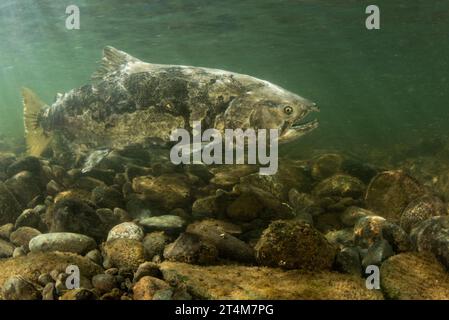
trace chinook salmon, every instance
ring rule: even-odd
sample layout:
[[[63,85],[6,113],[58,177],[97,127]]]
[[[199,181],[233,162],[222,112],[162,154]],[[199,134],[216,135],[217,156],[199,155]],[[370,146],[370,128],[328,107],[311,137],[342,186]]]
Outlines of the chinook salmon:
[[[28,150],[29,154],[39,156],[47,149],[51,148],[54,154],[62,151],[87,157],[102,157],[109,150],[121,149],[131,145],[144,145],[150,141],[170,142],[170,133],[180,128],[192,131],[192,122],[200,122],[202,128],[213,128],[222,132],[226,129],[279,129],[279,144],[292,141],[317,127],[317,120],[303,122],[309,112],[318,111],[316,104],[269,82],[246,75],[215,69],[197,67],[146,63],[126,53],[111,47],[105,47],[100,67],[92,77],[92,83],[59,95],[51,106],[45,104],[30,89],[23,89],[24,117]]]

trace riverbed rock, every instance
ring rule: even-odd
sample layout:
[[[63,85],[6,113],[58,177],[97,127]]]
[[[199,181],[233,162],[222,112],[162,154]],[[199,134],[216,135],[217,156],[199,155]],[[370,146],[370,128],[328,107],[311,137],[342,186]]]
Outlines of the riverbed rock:
[[[449,216],[436,216],[428,219],[422,222],[412,230],[410,236],[414,249],[420,252],[428,251],[433,253],[441,263],[449,269]]]
[[[145,262],[140,265],[134,275],[133,282],[134,283],[135,283],[145,276],[149,276],[159,278],[161,278],[162,275],[159,269],[159,265],[153,262]]]
[[[241,177],[243,177],[258,171],[258,167],[254,165],[230,165],[226,166],[220,166],[210,169],[214,176],[210,181],[210,182],[218,187],[226,190],[230,190],[236,184],[240,182]]]
[[[26,279],[32,282],[37,283],[39,275],[45,273],[49,273],[53,270],[57,270],[58,273],[65,272],[67,267],[70,265],[75,265],[79,267],[82,278],[90,278],[96,274],[102,273],[103,269],[99,266],[88,259],[72,253],[52,252],[40,252],[38,253],[29,253],[28,255],[19,257],[0,260],[0,270],[3,270],[0,274],[0,287],[10,277],[17,275],[21,275]]]
[[[354,246],[354,233],[352,228],[347,228],[343,229],[337,230],[327,232],[325,235],[326,239],[337,247],[350,247]]]
[[[342,198],[349,197],[355,199],[360,198],[364,193],[366,188],[363,182],[356,178],[348,175],[342,174],[336,174],[324,180],[317,184],[313,190],[313,194],[318,197],[338,197]]]
[[[191,199],[191,187],[189,179],[187,176],[180,174],[165,174],[158,177],[149,176],[137,177],[133,179],[132,187],[135,192],[142,194],[149,200],[159,207],[164,210],[171,210],[177,208],[186,208],[189,206]]]
[[[1,293],[4,300],[41,300],[41,294],[34,284],[29,281],[21,276],[12,276],[5,281],[2,287]]]
[[[335,261],[335,269],[343,273],[352,274],[359,276],[362,274],[361,261],[359,251],[356,247],[345,247],[337,253]]]
[[[27,209],[22,212],[20,216],[16,219],[14,228],[17,229],[25,226],[34,228],[42,232],[46,232],[48,229],[47,225],[46,225],[42,219],[41,214],[39,211],[40,208],[36,209],[38,210],[32,209]],[[45,207],[44,210],[45,212]]]
[[[0,259],[12,257],[15,247],[12,243],[9,242],[2,239],[0,239]]]
[[[113,241],[111,240],[122,238],[135,240],[140,241],[142,241],[144,237],[144,233],[141,227],[136,224],[132,222],[125,222],[120,224],[119,224],[112,228],[109,232],[107,239],[107,241]]]
[[[380,266],[384,260],[394,255],[393,250],[388,241],[381,239],[372,244],[368,249],[366,253],[363,258],[362,263],[363,268],[366,269],[368,266],[373,265]]]
[[[255,248],[258,262],[262,265],[274,267],[279,267],[287,269],[322,270],[331,269],[336,253],[336,248],[331,244],[327,240],[321,233],[309,225],[301,221],[286,221],[280,220],[272,222],[269,226],[263,233]]]
[[[92,284],[95,289],[101,294],[103,294],[111,291],[118,286],[116,279],[114,276],[107,274],[97,274],[99,275],[95,275],[92,279]]]
[[[18,246],[23,246],[27,248],[31,239],[41,234],[42,233],[38,230],[30,227],[21,227],[11,233],[10,237],[10,241],[15,245]]]
[[[71,252],[76,253],[82,255],[93,249],[97,247],[95,240],[92,238],[84,235],[72,233],[61,232],[59,233],[52,233],[42,234],[35,237],[30,240],[29,244],[29,248],[31,252],[49,252],[54,251],[67,252]]]
[[[164,251],[164,258],[170,261],[190,263],[190,264],[209,265],[216,263],[218,256],[218,249],[212,244],[203,240],[198,236],[194,234],[182,233],[175,241],[167,246]]]
[[[154,296],[156,295],[158,291],[163,290],[170,289],[170,285],[164,281],[160,279],[148,276],[144,276],[133,286],[133,300],[153,300]]]
[[[105,225],[93,208],[87,203],[74,198],[66,198],[56,202],[53,208],[47,214],[51,225],[50,232],[69,232],[87,235],[93,238],[98,242],[100,242],[105,239],[109,230],[109,226]]]
[[[386,171],[379,174],[370,182],[365,195],[365,201],[368,208],[393,223],[400,223],[401,214],[410,202],[425,194],[424,188],[420,183],[410,176],[400,170],[394,171]]]
[[[222,299],[263,300],[286,299],[291,300],[340,299],[382,299],[382,295],[378,290],[367,290],[363,279],[357,276],[343,274],[324,271],[309,273],[304,273],[298,270],[284,271],[278,268],[250,267],[231,265],[205,267],[173,262],[162,262],[161,268],[165,281],[186,287],[188,292],[196,299]]]
[[[162,257],[165,246],[170,243],[171,239],[168,235],[163,232],[152,232],[145,235],[143,242],[145,257],[148,260],[152,260],[156,256]]]
[[[15,161],[8,167],[7,172],[8,176],[11,177],[22,171],[28,171],[35,174],[40,174],[42,169],[42,165],[39,159],[35,157],[31,156],[26,156]]]
[[[9,190],[13,193],[15,197],[22,205],[22,206],[26,206],[29,202],[42,193],[43,189],[41,185],[41,181],[35,175],[28,171],[23,171],[18,173],[6,181],[5,180],[5,184]]]
[[[227,217],[233,221],[250,221],[256,219],[263,209],[264,207],[262,203],[250,193],[243,193],[236,198],[227,208]]]
[[[299,192],[297,189],[293,188],[289,192],[288,196],[289,198],[289,203],[293,209],[294,213],[297,215],[300,213],[304,213],[309,214],[312,216],[316,216],[324,212],[323,211],[316,198],[310,194]]]
[[[207,196],[196,199],[192,205],[192,216],[197,219],[211,218],[215,217],[224,216],[226,209],[229,205],[229,204],[233,199],[225,192],[219,188],[214,195]]]
[[[381,266],[380,271],[381,288],[386,298],[392,299],[409,300],[449,300],[449,276],[444,268],[431,253],[422,253],[404,253],[393,256],[386,260]]]
[[[263,190],[269,193],[282,202],[286,202],[288,199],[288,193],[290,189],[294,188],[302,192],[310,190],[312,184],[312,180],[303,163],[298,163],[285,159],[281,159],[282,162],[275,174],[269,175],[262,175],[257,172],[243,177],[239,180],[241,185],[253,186]]]
[[[101,186],[93,189],[91,195],[91,200],[97,207],[102,208],[107,208],[111,209],[118,208],[124,208],[125,205],[122,193],[112,187],[105,186]]]
[[[343,162],[343,158],[340,154],[330,153],[328,154],[323,154],[312,160],[311,167],[311,174],[314,179],[319,181],[341,172]]]
[[[186,224],[185,220],[179,216],[173,215],[163,215],[161,216],[157,216],[146,218],[139,220],[139,224],[143,227],[146,232],[160,231],[164,231],[168,233],[177,233],[181,232],[184,228]]]
[[[440,216],[448,214],[446,206],[438,197],[430,195],[425,195],[410,202],[403,212],[400,219],[400,226],[408,233],[421,222],[433,216]]]
[[[132,270],[136,271],[140,264],[145,261],[144,250],[142,243],[140,241],[120,238],[105,243],[103,249],[105,262],[103,263],[108,267],[114,267]]]
[[[22,211],[21,206],[12,193],[6,186],[3,182],[0,181],[0,225],[2,225],[10,223],[14,223],[16,219]]]
[[[294,214],[292,208],[286,203],[282,201],[275,196],[271,193],[256,186],[248,184],[236,184],[233,189],[232,192],[237,195],[247,194],[257,200],[263,208],[258,214],[258,218],[270,221],[276,219],[286,219],[293,218]]]
[[[75,289],[66,291],[59,299],[62,300],[97,300],[98,296],[91,290],[84,288],[78,288],[80,289]]]
[[[358,207],[352,206],[350,207],[349,207],[340,215],[340,219],[342,223],[346,226],[351,227],[355,225],[359,219],[368,216],[373,216],[376,214],[375,213],[369,210]]]
[[[191,224],[187,227],[186,232],[197,235],[202,239],[214,245],[218,250],[220,257],[227,259],[244,262],[253,262],[255,258],[254,251],[250,246],[241,240],[226,232],[226,228],[216,223],[216,220],[203,220]]]
[[[14,224],[10,223],[0,226],[0,238],[5,240],[9,240],[11,234],[14,230]]]

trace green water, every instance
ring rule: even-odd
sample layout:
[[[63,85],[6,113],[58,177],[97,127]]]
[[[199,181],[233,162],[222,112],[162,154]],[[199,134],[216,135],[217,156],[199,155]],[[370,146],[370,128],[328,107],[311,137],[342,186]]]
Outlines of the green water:
[[[382,0],[370,1],[336,0],[135,0],[127,2],[119,0],[1,0],[0,5],[0,133],[13,136],[23,135],[20,89],[23,85],[32,88],[48,103],[52,102],[56,94],[87,83],[99,60],[103,46],[112,45],[148,62],[213,67],[252,75],[280,85],[318,103],[322,111],[318,116],[321,122],[320,128],[291,147],[312,146],[321,148],[338,147],[354,150],[358,147],[381,148],[398,143],[412,143],[422,137],[446,137],[449,127],[449,0]],[[370,4],[377,4],[381,11],[381,29],[369,31],[365,28],[365,8]],[[69,30],[65,29],[66,7],[71,4],[79,5],[81,12],[81,30]]]

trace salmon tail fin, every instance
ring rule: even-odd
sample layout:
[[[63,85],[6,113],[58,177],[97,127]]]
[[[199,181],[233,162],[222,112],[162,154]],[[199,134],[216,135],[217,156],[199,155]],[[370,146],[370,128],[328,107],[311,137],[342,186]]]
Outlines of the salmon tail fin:
[[[38,98],[36,94],[29,89],[23,87],[22,92],[24,111],[24,117],[25,135],[27,147],[28,154],[34,156],[40,156],[46,149],[51,141],[52,137],[47,135],[39,123],[39,116],[43,108],[47,107],[45,103],[44,103]]]
[[[129,62],[136,62],[140,61],[140,60],[130,55],[111,46],[108,46],[103,49],[103,56],[101,61],[100,66],[92,76],[92,80],[97,81],[103,79],[107,75],[114,72],[119,71],[121,67],[125,65]]]

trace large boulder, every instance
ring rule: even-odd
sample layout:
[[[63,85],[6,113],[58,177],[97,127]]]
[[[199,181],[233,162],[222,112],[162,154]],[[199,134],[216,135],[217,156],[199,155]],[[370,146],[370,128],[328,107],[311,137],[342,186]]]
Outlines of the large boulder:
[[[50,252],[40,252],[38,253],[31,253],[25,256],[0,260],[0,270],[3,270],[0,274],[0,286],[2,286],[6,280],[13,276],[21,276],[32,282],[37,283],[38,279],[41,274],[49,273],[56,269],[58,273],[65,272],[67,267],[71,265],[75,265],[79,267],[81,276],[88,279],[95,275],[103,272],[103,268],[93,262],[89,259],[72,253]]]
[[[393,223],[399,223],[402,213],[409,203],[419,197],[425,194],[424,187],[416,180],[400,170],[395,171],[386,171],[379,174],[373,178],[368,187],[365,196],[365,201],[369,209],[375,212]]]
[[[231,299],[254,300],[272,300],[276,299],[307,300],[325,299],[338,300],[363,300],[382,299],[382,294],[376,290],[368,290],[365,285],[364,280],[357,276],[336,273],[323,271],[323,272],[304,273],[298,270],[284,271],[276,268],[250,267],[230,265],[202,267],[181,263],[163,262],[160,267],[166,282],[180,286],[184,286],[193,297],[199,299],[214,299],[227,300]]]
[[[381,288],[386,298],[392,299],[411,300],[449,300],[449,276],[442,265],[431,254],[425,253],[403,253],[391,257],[382,264],[380,271]]]
[[[309,225],[301,221],[287,220],[273,221],[268,228],[263,233],[255,248],[258,262],[262,265],[274,267],[281,267],[287,269],[297,269],[320,270],[331,269],[336,253],[336,248],[328,242],[324,235]]]

